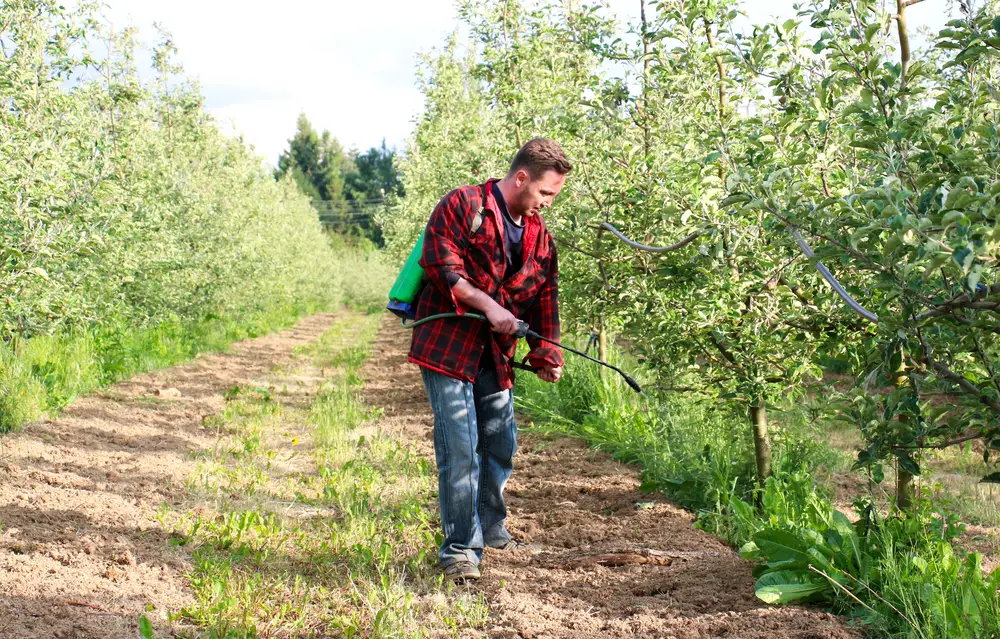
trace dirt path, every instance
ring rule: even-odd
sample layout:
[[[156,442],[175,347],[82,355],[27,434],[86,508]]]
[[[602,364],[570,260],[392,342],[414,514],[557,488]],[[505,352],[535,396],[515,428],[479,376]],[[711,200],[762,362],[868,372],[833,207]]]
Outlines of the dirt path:
[[[507,490],[510,509],[509,527],[517,536],[540,547],[540,551],[486,552],[483,579],[475,587],[487,596],[492,612],[486,635],[499,638],[572,639],[623,637],[699,638],[703,637],[836,639],[861,636],[832,615],[797,607],[768,607],[754,597],[750,564],[714,537],[693,528],[691,515],[660,498],[638,492],[639,480],[636,470],[587,449],[581,442],[567,439],[548,440],[522,435],[514,474]],[[368,401],[384,409],[382,429],[415,442],[422,453],[432,457],[432,422],[417,368],[405,362],[409,335],[390,319],[385,319],[364,373]]]
[[[144,375],[78,400],[56,420],[33,424],[22,434],[0,438],[0,639],[134,639],[138,614],[161,615],[163,611],[178,611],[192,600],[183,575],[190,569],[186,553],[174,548],[156,516],[160,504],[177,502],[186,496],[185,482],[197,465],[194,453],[212,446],[218,435],[203,425],[204,417],[221,411],[226,391],[237,385],[259,385],[291,357],[293,348],[316,339],[331,325],[334,315],[322,314],[307,318],[290,330],[235,345],[231,353],[200,357],[188,364]]]

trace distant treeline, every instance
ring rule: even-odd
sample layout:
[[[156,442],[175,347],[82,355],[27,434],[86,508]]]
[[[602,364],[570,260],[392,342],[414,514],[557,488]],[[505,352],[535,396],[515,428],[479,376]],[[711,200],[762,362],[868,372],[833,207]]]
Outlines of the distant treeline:
[[[381,245],[382,241],[381,231],[372,221],[373,212],[386,202],[404,196],[404,189],[394,162],[395,150],[387,148],[384,139],[380,147],[373,147],[363,153],[356,150],[346,151],[329,131],[317,132],[304,113],[298,117],[296,135],[289,140],[289,146],[280,156],[275,176],[279,180],[290,174],[302,192],[311,199],[324,226],[341,233],[363,236]]]

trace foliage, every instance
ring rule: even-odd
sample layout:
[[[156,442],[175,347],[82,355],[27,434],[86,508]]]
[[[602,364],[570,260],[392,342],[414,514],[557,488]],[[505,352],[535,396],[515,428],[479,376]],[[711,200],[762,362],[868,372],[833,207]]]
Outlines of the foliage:
[[[332,267],[333,255],[312,209],[291,180],[273,181],[240,140],[224,137],[203,108],[201,95],[172,62],[173,44],[166,34],[154,48],[155,77],[145,82],[138,73],[132,31],[116,32],[97,19],[97,7],[86,4],[72,11],[48,0],[16,0],[3,3],[0,80],[4,97],[0,117],[0,429],[8,429],[64,403],[81,391],[137,370],[174,361],[205,348],[218,348],[225,340],[281,325],[301,310],[339,300],[340,280]]]
[[[973,553],[962,559],[948,543],[963,531],[950,515],[931,512],[930,501],[920,499],[916,513],[910,517],[894,516],[878,523],[870,506],[859,502],[860,520],[853,524],[841,513],[830,508],[830,519],[818,527],[792,526],[762,529],[740,550],[745,557],[766,561],[757,568],[757,596],[767,602],[828,601],[841,611],[863,619],[874,628],[892,633],[904,629],[910,637],[993,637],[1000,629],[1000,598],[996,595],[1000,584],[1000,569],[984,577],[980,555]]]
[[[380,212],[375,218],[386,238],[386,252],[401,264],[410,252],[436,203],[452,186],[467,183],[496,170],[499,165],[485,147],[488,143],[485,121],[489,113],[479,84],[471,74],[474,58],[460,56],[457,38],[453,36],[437,55],[424,55],[418,71],[417,83],[425,97],[424,111],[408,144],[400,176],[407,196],[394,206]],[[488,167],[480,166],[488,157],[493,161]]]
[[[346,196],[349,201],[360,204],[383,199],[392,195],[403,198],[405,192],[395,165],[396,152],[388,148],[384,139],[379,147],[372,147],[364,153],[355,151],[350,154],[355,170],[347,174],[345,188]]]
[[[382,244],[381,230],[374,224],[372,218],[375,212],[403,195],[404,191],[395,164],[395,151],[387,148],[384,139],[380,147],[373,147],[363,153],[356,150],[345,152],[337,140],[326,130],[318,135],[304,113],[298,117],[296,133],[289,141],[289,148],[281,154],[275,174],[278,181],[290,174],[302,193],[310,199],[326,229],[344,235],[352,235]]]
[[[382,218],[394,256],[405,253],[442,190],[475,178],[485,168],[496,174],[521,138],[542,134],[561,140],[578,167],[548,221],[562,250],[563,315],[569,327],[622,335],[663,386],[682,387],[728,399],[751,421],[759,479],[771,472],[765,407],[821,378],[823,361],[846,362],[860,384],[851,402],[835,410],[858,426],[866,442],[857,463],[878,478],[886,461],[899,465],[901,506],[909,500],[906,477],[920,474],[921,451],[981,438],[988,457],[1000,425],[998,365],[995,217],[995,117],[1000,33],[993,2],[948,24],[926,52],[911,52],[902,2],[898,21],[874,0],[811,2],[789,21],[741,30],[739,5],[733,0],[672,0],[641,5],[641,19],[622,30],[594,6],[523,2],[463,3],[458,10],[472,32],[471,54],[460,60],[453,46],[424,62],[426,109],[402,167],[408,198]],[[816,257],[803,257],[805,238],[878,322],[871,323],[849,310],[820,274]],[[608,222],[650,244],[667,244],[687,236],[687,244],[654,256],[619,243],[602,224]],[[926,392],[952,392],[962,409],[930,406]]]
[[[353,223],[336,224],[335,227],[356,227],[359,235],[370,239],[377,245],[381,246],[384,242],[381,230],[374,222],[375,213],[390,206],[405,194],[396,165],[396,153],[394,149],[388,149],[383,139],[380,147],[372,147],[364,153],[354,150],[350,154],[353,170],[345,175],[345,192],[349,205],[345,212],[353,217]]]
[[[337,234],[330,234],[330,242],[335,254],[334,265],[338,272],[350,275],[343,279],[343,300],[346,305],[356,310],[372,313],[385,309],[388,292],[394,282],[397,272],[395,268],[377,248],[373,243],[364,238],[353,244],[350,239]]]

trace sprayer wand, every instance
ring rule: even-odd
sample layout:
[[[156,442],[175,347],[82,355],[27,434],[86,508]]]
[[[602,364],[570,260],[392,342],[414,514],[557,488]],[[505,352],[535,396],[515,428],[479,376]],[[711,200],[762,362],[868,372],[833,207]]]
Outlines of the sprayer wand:
[[[527,323],[519,320],[517,330],[514,334],[515,337],[522,338],[529,337],[549,343],[613,370],[619,374],[632,389],[641,394],[643,393],[641,386],[632,378],[619,368],[578,350],[542,336],[530,329]],[[430,321],[446,318],[461,317],[488,321],[485,316],[474,313],[466,313],[462,315],[451,312],[433,315],[411,322],[407,323],[405,319],[401,322],[403,326],[410,329]]]
[[[554,340],[546,338],[531,330],[525,322],[519,322],[519,326],[516,335],[522,337],[521,332],[523,328],[524,333],[523,337],[531,337],[554,345],[560,348],[571,352],[613,370],[623,377],[626,383],[634,390],[639,393],[643,393],[641,386],[632,378],[619,368],[571,347],[566,346]]]

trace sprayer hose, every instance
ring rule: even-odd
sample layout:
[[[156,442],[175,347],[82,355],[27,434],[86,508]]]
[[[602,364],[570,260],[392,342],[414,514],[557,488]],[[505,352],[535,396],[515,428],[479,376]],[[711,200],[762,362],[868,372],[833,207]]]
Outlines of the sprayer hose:
[[[482,315],[474,313],[468,313],[461,315],[455,312],[447,312],[433,315],[407,323],[405,319],[401,322],[404,328],[414,328],[428,322],[440,319],[461,317],[485,321],[486,317]]]

